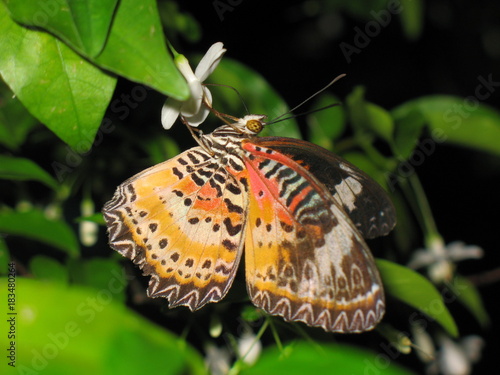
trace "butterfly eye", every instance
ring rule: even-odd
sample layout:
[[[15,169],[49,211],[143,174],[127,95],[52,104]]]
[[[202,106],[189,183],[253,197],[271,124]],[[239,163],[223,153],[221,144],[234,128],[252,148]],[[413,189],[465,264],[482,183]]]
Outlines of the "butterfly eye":
[[[253,120],[248,120],[246,123],[246,128],[251,131],[257,134],[258,133],[263,130],[263,125],[261,121],[260,120],[252,119]]]

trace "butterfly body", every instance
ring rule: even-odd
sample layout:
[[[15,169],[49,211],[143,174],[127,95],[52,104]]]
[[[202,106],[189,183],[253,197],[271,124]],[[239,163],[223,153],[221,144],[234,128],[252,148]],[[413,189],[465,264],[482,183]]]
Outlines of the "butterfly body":
[[[384,315],[384,295],[377,269],[363,237],[370,238],[387,233],[394,225],[394,210],[382,189],[356,168],[325,150],[304,141],[281,138],[255,136],[261,130],[254,121],[260,121],[263,116],[250,115],[231,125],[223,125],[210,134],[200,136],[200,145],[136,175],[119,186],[113,198],[103,209],[109,229],[111,246],[140,266],[151,279],[148,292],[151,297],[167,297],[171,307],[185,305],[194,310],[223,298],[229,290],[244,252],[247,288],[252,303],[271,314],[279,315],[290,321],[299,321],[334,332],[358,332],[373,328]],[[363,197],[367,207],[360,207],[355,197]]]

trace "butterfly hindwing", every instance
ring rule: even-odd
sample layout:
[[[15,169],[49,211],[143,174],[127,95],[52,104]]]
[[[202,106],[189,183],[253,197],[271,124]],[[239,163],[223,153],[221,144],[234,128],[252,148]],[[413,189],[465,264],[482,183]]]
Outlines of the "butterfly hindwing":
[[[362,171],[350,163],[325,149],[309,142],[297,139],[278,137],[260,137],[253,140],[255,144],[275,150],[289,157],[306,169],[319,180],[341,204],[363,236],[368,239],[386,235],[392,230],[396,223],[396,216],[394,207],[384,189]]]
[[[232,283],[242,253],[247,201],[247,192],[242,184],[212,159],[211,155],[199,147],[195,147],[174,158],[143,171],[120,185],[111,201],[106,204],[103,211],[109,230],[111,246],[123,255],[131,259],[142,268],[145,275],[152,275],[147,294],[154,297],[160,296],[169,298],[170,306],[186,305],[192,310],[198,309],[208,302],[215,302],[224,297]]]
[[[251,141],[243,141],[243,149],[247,151],[245,161],[249,176],[249,206],[246,236],[245,263],[248,290],[253,303],[271,314],[279,315],[290,321],[301,321],[312,326],[320,326],[329,332],[357,332],[373,328],[384,314],[384,297],[379,276],[372,257],[363,239],[342,207],[321,183],[304,168],[286,156],[274,150],[256,145]]]

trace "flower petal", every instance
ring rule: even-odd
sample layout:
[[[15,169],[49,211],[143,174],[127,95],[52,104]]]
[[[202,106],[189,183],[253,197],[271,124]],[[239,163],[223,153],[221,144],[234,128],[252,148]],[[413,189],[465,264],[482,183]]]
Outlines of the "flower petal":
[[[197,76],[196,76],[191,67],[188,60],[186,59],[184,55],[178,55],[175,59],[175,63],[177,67],[187,81],[189,83],[198,80]]]
[[[165,129],[170,129],[176,120],[179,115],[181,106],[184,103],[170,98],[166,100],[166,101],[162,108],[161,113],[161,120],[162,124]]]
[[[223,42],[218,42],[213,44],[201,60],[198,65],[194,73],[197,78],[202,82],[213,72],[219,63],[222,57],[226,50],[223,46]]]
[[[211,108],[212,106],[212,96],[210,91],[206,86],[202,86],[203,92],[205,99],[205,100]]]
[[[206,106],[202,106],[199,112],[192,116],[184,116],[185,120],[189,123],[190,126],[196,127],[200,125],[200,124],[204,122],[210,112],[210,111]]]

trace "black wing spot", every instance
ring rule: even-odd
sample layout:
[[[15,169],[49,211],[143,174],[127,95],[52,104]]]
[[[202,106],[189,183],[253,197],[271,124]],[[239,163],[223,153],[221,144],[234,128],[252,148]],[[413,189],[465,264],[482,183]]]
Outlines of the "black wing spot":
[[[224,198],[224,203],[225,203],[228,210],[228,212],[234,212],[240,214],[241,214],[244,212],[242,207],[232,203],[230,199],[226,198],[225,200]]]
[[[184,176],[182,172],[180,172],[178,168],[174,167],[172,170],[173,174],[177,176],[179,180],[183,178]]]
[[[226,217],[223,222],[223,223],[225,226],[227,231],[230,236],[234,236],[241,232],[242,226],[241,224],[233,225],[230,219],[231,218]]]
[[[233,251],[237,249],[237,245],[231,241],[227,239],[226,239],[222,241],[222,245],[228,250],[231,251]]]
[[[178,190],[173,190],[172,192],[179,197],[182,197],[184,194],[182,191]]]

